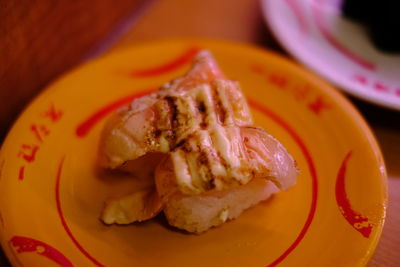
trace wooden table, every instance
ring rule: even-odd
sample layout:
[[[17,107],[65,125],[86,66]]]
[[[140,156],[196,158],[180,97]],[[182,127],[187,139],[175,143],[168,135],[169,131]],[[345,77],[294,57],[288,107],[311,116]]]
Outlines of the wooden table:
[[[260,45],[267,49],[273,50],[289,57],[274,39],[264,22],[261,13],[258,0],[153,0],[147,2],[139,8],[134,8],[131,16],[122,23],[104,41],[99,43],[90,53],[90,57],[94,57],[103,53],[108,53],[144,41],[174,37],[202,37],[232,40]],[[383,109],[351,99],[364,115],[378,139],[385,157],[389,176],[389,190],[390,196],[387,220],[381,240],[369,266],[400,266],[400,256],[395,255],[400,245],[400,230],[395,229],[400,225],[400,113]]]

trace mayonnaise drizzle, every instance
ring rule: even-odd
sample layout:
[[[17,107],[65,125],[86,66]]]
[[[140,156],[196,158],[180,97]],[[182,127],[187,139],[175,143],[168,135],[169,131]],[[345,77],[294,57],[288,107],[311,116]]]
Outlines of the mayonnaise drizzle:
[[[201,191],[192,186],[192,180],[191,182],[192,177],[191,173],[189,171],[189,167],[186,160],[186,156],[184,152],[181,150],[177,150],[172,157],[172,161],[174,166],[175,173],[177,180],[178,185],[183,193],[187,193],[191,194],[196,193],[201,193]]]

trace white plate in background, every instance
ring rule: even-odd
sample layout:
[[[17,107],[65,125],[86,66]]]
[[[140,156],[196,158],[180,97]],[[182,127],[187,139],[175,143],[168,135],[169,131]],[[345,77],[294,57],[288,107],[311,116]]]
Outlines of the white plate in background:
[[[396,110],[400,110],[400,54],[385,54],[374,47],[362,25],[353,22],[341,15],[340,7],[342,1],[338,0],[261,0],[263,14],[270,28],[283,47],[303,64],[327,79],[348,93],[363,100]]]

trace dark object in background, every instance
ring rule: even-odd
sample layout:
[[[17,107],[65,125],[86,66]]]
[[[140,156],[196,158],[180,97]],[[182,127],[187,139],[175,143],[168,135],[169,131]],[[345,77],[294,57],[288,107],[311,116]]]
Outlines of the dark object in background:
[[[342,8],[343,14],[347,17],[361,23],[366,27],[375,46],[379,49],[385,52],[396,53],[400,53],[400,0],[344,0]]]

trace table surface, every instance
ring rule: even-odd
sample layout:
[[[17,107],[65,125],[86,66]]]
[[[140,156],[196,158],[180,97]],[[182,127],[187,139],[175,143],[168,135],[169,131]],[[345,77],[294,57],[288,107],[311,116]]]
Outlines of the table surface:
[[[132,15],[124,22],[120,24],[118,29],[92,51],[92,57],[107,53],[145,41],[175,37],[201,37],[223,39],[256,44],[289,57],[273,37],[262,17],[259,0],[149,0],[146,5],[132,11]],[[400,113],[379,108],[354,99],[351,99],[368,121],[380,144],[385,158],[389,179],[389,204],[386,221],[382,237],[374,255],[368,266],[400,266],[400,256],[396,253],[400,245],[400,218]]]

